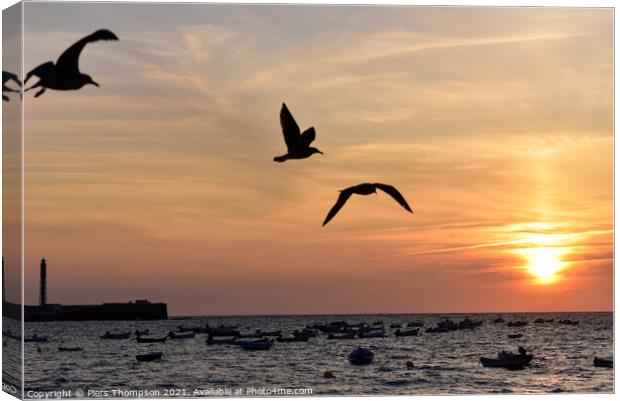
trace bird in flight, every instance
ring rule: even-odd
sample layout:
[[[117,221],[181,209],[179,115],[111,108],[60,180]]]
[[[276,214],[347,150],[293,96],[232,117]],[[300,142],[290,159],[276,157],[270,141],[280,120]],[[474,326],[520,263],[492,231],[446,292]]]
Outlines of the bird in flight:
[[[310,127],[301,134],[300,129],[292,115],[285,104],[283,102],[280,114],[280,121],[286,146],[287,146],[287,153],[281,156],[274,157],[274,161],[279,162],[283,162],[289,159],[305,159],[316,153],[324,154],[320,150],[314,147],[310,147],[310,144],[315,140],[316,136],[314,127]]]
[[[9,97],[5,95],[4,96],[4,92],[10,92],[21,93],[21,91],[7,86],[7,82],[13,80],[21,89],[22,85],[16,74],[10,73],[12,72],[2,71],[2,93],[3,91],[2,99],[5,101],[9,101]]]
[[[363,183],[358,185],[350,187],[340,191],[340,194],[336,202],[327,215],[323,223],[323,227],[335,216],[353,194],[364,195],[369,195],[377,192],[378,188],[389,195],[399,203],[404,208],[409,212],[413,213],[402,194],[393,186],[379,183]]]
[[[109,30],[101,29],[79,40],[61,54],[55,64],[51,61],[42,64],[35,68],[26,75],[24,82],[25,83],[33,76],[37,76],[40,80],[31,87],[26,90],[42,87],[34,96],[37,97],[43,94],[46,89],[65,90],[78,90],[88,83],[100,87],[90,76],[79,71],[79,60],[80,54],[84,48],[88,43],[95,42],[102,40],[118,40],[117,36]]]

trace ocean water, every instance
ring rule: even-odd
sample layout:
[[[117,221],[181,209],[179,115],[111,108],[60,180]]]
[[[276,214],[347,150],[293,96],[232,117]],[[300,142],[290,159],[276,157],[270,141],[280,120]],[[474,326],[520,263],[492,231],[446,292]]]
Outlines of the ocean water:
[[[400,395],[575,392],[582,393],[613,393],[613,369],[593,367],[594,356],[613,358],[613,313],[535,313],[530,314],[454,314],[313,316],[194,317],[181,320],[126,322],[67,322],[27,323],[25,335],[49,335],[49,343],[25,343],[25,391],[40,391],[71,390],[71,395],[98,396],[148,396],[153,397],[215,395],[275,395],[269,391],[293,391],[297,389],[313,395]],[[129,331],[149,329],[152,336],[162,336],[181,325],[190,326],[227,324],[237,325],[244,334],[258,329],[292,331],[314,323],[326,323],[342,319],[350,323],[383,321],[390,337],[331,341],[322,334],[306,343],[276,343],[269,351],[246,351],[237,346],[205,345],[205,333],[188,340],[170,340],[162,344],[138,344],[133,336],[128,340],[100,340],[105,331]],[[493,357],[501,350],[515,351],[520,344],[536,356],[524,370],[515,371],[482,367],[478,361],[481,356]],[[433,334],[423,332],[446,317],[458,321],[468,318],[485,322],[477,329]],[[375,362],[366,366],[351,366],[346,356],[359,345],[370,348],[375,354]],[[389,324],[421,321],[425,324],[417,337],[395,337]],[[165,356],[159,362],[137,363],[135,354],[161,350]],[[507,327],[506,323],[492,323],[498,315],[507,320],[528,320],[528,326],[517,328]],[[85,350],[78,352],[58,352],[58,346],[79,346]],[[580,320],[577,326],[557,324],[560,319]],[[19,341],[4,338],[5,347],[19,347]],[[555,319],[555,323],[533,324],[536,318]],[[508,339],[507,334],[523,333],[522,339]],[[324,378],[324,371],[332,371],[334,378]],[[133,393],[118,393],[111,390],[133,390]],[[407,361],[413,362],[414,369],[406,369]]]

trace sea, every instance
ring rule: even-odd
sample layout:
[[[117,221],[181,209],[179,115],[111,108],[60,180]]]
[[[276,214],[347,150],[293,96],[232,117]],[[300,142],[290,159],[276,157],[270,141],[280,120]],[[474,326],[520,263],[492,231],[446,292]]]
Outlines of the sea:
[[[28,399],[46,394],[50,398],[146,398],[234,396],[385,395],[435,395],[515,393],[614,393],[614,369],[594,367],[594,357],[613,358],[613,312],[581,313],[459,314],[413,314],[289,316],[244,316],[171,318],[167,320],[127,322],[51,322],[26,324],[25,335],[48,336],[48,343],[25,343],[24,394]],[[323,334],[304,342],[286,343],[276,342],[270,350],[248,351],[233,345],[207,345],[205,333],[188,340],[168,340],[164,343],[139,344],[133,334],[128,340],[104,340],[100,338],[106,331],[117,332],[149,329],[151,336],[163,336],[181,326],[234,325],[243,333],[264,330],[282,330],[286,336],[309,325],[343,320],[351,324],[381,322],[386,328],[386,338],[330,340]],[[482,367],[480,357],[494,357],[503,350],[516,352],[520,345],[535,355],[533,361],[522,370]],[[428,333],[424,331],[446,318],[457,322],[467,318],[484,322],[479,328],[441,333]],[[2,341],[5,349],[4,380],[19,380],[19,370],[10,371],[14,361],[5,355],[19,355],[20,341],[5,336]],[[374,351],[374,360],[370,365],[354,366],[346,358],[359,345]],[[415,321],[422,322],[424,326],[416,337],[395,337],[390,324],[406,324]],[[137,362],[136,354],[163,352],[162,360],[151,362]],[[524,327],[507,327],[507,321],[528,320]],[[59,352],[58,347],[83,347],[79,352]],[[578,320],[578,325],[558,324],[563,319]],[[509,339],[508,334],[523,334],[519,339]],[[538,318],[554,322],[533,323]],[[493,323],[500,315],[506,322]],[[325,372],[331,372],[331,378],[325,378]],[[10,324],[5,317],[5,331]]]

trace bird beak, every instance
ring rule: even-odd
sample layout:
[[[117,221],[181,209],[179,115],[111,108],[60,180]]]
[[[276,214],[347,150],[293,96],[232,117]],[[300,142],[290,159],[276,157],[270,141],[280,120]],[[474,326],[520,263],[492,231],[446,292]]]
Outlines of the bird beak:
[[[94,81],[90,82],[93,83],[91,84],[97,87],[100,87],[100,85]]]
[[[322,154],[323,156],[324,153],[319,150],[318,153]]]

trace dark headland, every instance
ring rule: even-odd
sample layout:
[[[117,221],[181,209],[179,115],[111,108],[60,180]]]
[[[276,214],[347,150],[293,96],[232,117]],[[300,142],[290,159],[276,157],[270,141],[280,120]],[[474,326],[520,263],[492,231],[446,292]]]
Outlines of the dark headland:
[[[41,259],[40,274],[40,300],[39,305],[24,305],[24,321],[29,322],[58,321],[93,321],[116,320],[159,320],[168,318],[166,303],[152,303],[147,300],[139,300],[123,303],[105,303],[97,305],[64,305],[47,303],[47,268],[45,259]],[[3,300],[3,316],[21,321],[21,305]],[[4,259],[3,261],[3,278],[4,276]]]

